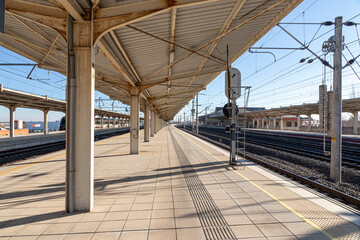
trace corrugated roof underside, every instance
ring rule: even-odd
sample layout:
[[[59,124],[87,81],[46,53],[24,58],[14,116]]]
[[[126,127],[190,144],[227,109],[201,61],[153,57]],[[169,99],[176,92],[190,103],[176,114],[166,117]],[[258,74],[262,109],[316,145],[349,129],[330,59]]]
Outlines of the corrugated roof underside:
[[[123,27],[116,30],[116,34],[122,43],[139,74],[142,79],[144,79],[159,70],[167,66],[169,62],[169,43],[160,40],[136,30],[127,27]],[[152,34],[167,41],[170,39],[170,11],[147,19],[146,21],[137,23],[131,25],[147,33]],[[165,71],[157,76],[167,76],[167,71]]]
[[[205,45],[202,49],[176,64],[172,68],[172,76],[177,76],[182,74],[195,73],[199,70],[207,70],[225,66],[226,56],[226,46],[229,45],[230,59],[234,61],[263,35],[275,24],[274,19],[279,20],[280,13],[290,4],[297,5],[301,0],[288,0],[276,7],[240,27],[222,38],[212,52],[210,57],[206,59],[204,67],[199,64],[205,59],[198,54],[205,55],[213,44],[209,43],[217,36],[237,1],[233,0],[221,0],[177,8],[175,30],[175,43],[179,45],[174,47],[174,62],[188,55],[189,51],[179,46],[193,50]],[[153,79],[164,80],[169,76],[170,46],[171,32],[171,8],[169,10],[124,27],[113,31],[124,48],[126,53],[143,83],[148,83],[154,81]],[[58,36],[58,32],[52,29],[25,19],[19,20],[6,13],[6,30],[9,35],[0,35],[0,41],[22,55],[26,56],[39,63],[44,59],[54,39]],[[170,119],[199,91],[217,76],[213,72],[208,74],[195,77],[188,76],[184,79],[172,79],[168,90],[168,81],[147,89],[152,97],[165,95],[170,90],[170,96],[156,102],[156,104],[169,104],[160,108],[163,114],[167,111],[168,115],[162,115]],[[97,80],[96,88],[106,94],[125,103],[129,103],[129,94],[114,83],[124,83],[125,79],[101,51],[96,56],[96,66],[98,75],[105,78]],[[248,0],[235,17],[228,30],[236,28],[241,24],[278,2],[278,0]],[[106,49],[124,70],[129,78],[138,82],[136,75],[129,66],[124,55],[111,34],[107,33],[101,40]],[[66,53],[67,45],[65,40],[60,36],[43,64],[60,69],[64,74],[66,66]],[[124,4],[142,2],[142,0],[101,0],[100,7],[109,7]],[[48,5],[56,6],[55,1],[35,0],[28,0],[31,2]],[[35,33],[27,25],[35,24],[41,32],[46,33],[45,37]],[[70,0],[70,2],[76,1],[83,8],[89,6],[89,0]],[[213,57],[219,60],[210,59]]]

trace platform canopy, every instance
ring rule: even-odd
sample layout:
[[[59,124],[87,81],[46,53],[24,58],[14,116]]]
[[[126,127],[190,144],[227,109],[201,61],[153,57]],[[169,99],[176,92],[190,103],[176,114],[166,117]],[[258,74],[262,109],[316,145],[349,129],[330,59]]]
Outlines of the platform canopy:
[[[95,67],[96,89],[112,98],[126,104],[130,103],[130,88],[137,87],[141,92],[141,97],[151,103],[164,120],[171,119],[200,91],[204,89],[217,76],[226,69],[226,46],[229,45],[229,60],[233,62],[299,4],[302,0],[156,0],[6,0],[5,15],[5,33],[0,35],[0,45],[38,63],[41,68],[53,70],[63,74],[67,74],[67,27],[69,14],[78,22],[92,22],[92,34],[95,51]]]
[[[6,88],[3,88],[0,83],[0,105],[10,108],[10,107],[19,108],[24,108],[35,109],[43,111],[56,111],[66,113],[66,102],[61,100],[50,98],[47,96],[42,96],[28,93]],[[95,107],[94,111],[96,116],[107,116],[119,118],[130,118],[129,115],[101,109],[96,109]]]
[[[262,117],[266,117],[286,115],[293,115],[297,116],[298,115],[315,114],[319,114],[319,103],[305,103],[301,105],[291,105],[286,107],[274,108],[264,110],[252,111],[246,112],[246,116],[251,118]],[[352,99],[343,99],[342,102],[342,112],[346,112],[350,113],[359,112],[360,110],[360,98],[354,98]],[[243,113],[242,113],[238,115],[243,115]]]

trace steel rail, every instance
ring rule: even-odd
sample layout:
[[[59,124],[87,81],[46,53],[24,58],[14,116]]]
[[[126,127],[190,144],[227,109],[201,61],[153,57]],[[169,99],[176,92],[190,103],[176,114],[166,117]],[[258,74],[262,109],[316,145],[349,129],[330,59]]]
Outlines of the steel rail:
[[[268,140],[259,140],[251,139],[251,137],[246,137],[248,143],[259,144],[259,142],[262,146],[267,147],[271,146],[274,149],[280,150],[307,157],[314,158],[321,161],[330,162],[330,160],[328,157],[324,156],[322,152],[320,152],[314,151],[308,148],[305,148],[299,149],[299,147],[290,146],[282,144],[277,144],[272,142]],[[343,160],[342,165],[348,167],[354,168],[356,169],[360,169],[360,161],[356,159],[351,158],[347,156],[343,156]],[[216,137],[230,141],[230,139],[222,135],[215,135],[206,131],[201,131],[203,134],[211,136]],[[346,154],[346,151],[343,152]],[[299,145],[303,145],[301,144],[299,143]],[[357,154],[353,154],[351,155],[355,155]]]

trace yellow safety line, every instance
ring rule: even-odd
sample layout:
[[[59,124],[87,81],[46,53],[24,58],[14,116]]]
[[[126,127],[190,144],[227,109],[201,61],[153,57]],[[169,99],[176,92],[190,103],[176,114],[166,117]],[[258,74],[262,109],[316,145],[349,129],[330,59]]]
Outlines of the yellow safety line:
[[[1,176],[14,172],[30,167],[38,164],[42,162],[44,162],[52,160],[56,158],[64,155],[64,153],[59,153],[59,154],[49,157],[38,160],[28,163],[26,163],[22,165],[16,166],[0,171],[0,176]]]
[[[50,161],[54,159],[65,155],[65,153],[60,153],[53,156],[49,157],[48,157],[38,160],[28,163],[22,165],[16,166],[3,170],[0,171],[0,176],[6,175],[23,169],[31,167],[40,163]],[[105,140],[95,144],[95,146],[103,144],[107,142],[116,140],[123,137],[127,135],[128,134],[124,134],[124,135],[119,136],[111,138],[112,139]]]
[[[312,226],[330,239],[332,240],[336,240],[337,238],[333,236],[315,223],[310,220],[300,213],[279,199],[258,185],[237,171],[236,170],[231,168],[231,170],[259,189],[260,190],[272,198],[299,217]],[[180,132],[182,135],[194,143],[199,147],[212,156],[217,160],[222,163],[222,164],[227,166],[227,164],[223,163],[224,162],[211,153],[198,144],[187,136]]]

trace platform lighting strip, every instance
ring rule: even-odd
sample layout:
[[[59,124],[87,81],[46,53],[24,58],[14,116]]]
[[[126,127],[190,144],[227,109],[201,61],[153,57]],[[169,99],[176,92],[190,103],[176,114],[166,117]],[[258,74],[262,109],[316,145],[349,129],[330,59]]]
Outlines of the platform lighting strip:
[[[248,178],[243,175],[236,170],[231,168],[231,170],[247,181],[260,190],[272,198],[276,201],[283,206],[302,219],[316,229],[327,237],[332,240],[337,240],[337,238],[333,236],[325,230],[319,226],[291,207],[270,193],[252,181]],[[191,141],[203,150],[213,157],[218,161],[227,166],[229,164],[225,164],[224,162],[198,144],[183,133],[181,131],[180,134]]]

